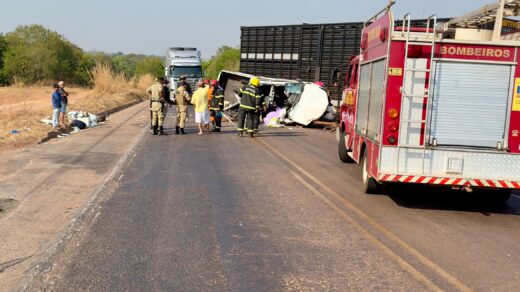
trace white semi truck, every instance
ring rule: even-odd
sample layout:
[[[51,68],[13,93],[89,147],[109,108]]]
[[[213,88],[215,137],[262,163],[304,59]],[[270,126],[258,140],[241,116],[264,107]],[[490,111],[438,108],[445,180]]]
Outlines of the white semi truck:
[[[165,76],[169,82],[170,91],[174,91],[178,83],[181,76],[186,76],[187,80],[193,91],[196,89],[197,82],[202,80],[203,75],[202,66],[201,52],[195,48],[174,47],[167,49],[165,60]]]

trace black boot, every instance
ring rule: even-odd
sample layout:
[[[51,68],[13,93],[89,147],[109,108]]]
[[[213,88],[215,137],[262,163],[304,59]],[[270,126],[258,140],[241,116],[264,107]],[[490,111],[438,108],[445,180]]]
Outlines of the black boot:
[[[184,132],[184,128],[180,128],[180,131],[181,135],[187,134]]]
[[[163,131],[163,127],[161,126],[159,126],[158,135],[166,135],[168,134]]]
[[[154,135],[158,135],[158,130],[157,126],[153,126],[152,129],[153,136]]]
[[[253,132],[249,132],[249,137],[251,138],[255,137],[254,136]]]
[[[242,131],[238,131],[238,135],[239,137],[243,137],[243,132]]]
[[[177,126],[175,132],[175,133],[177,136],[180,132],[180,127]]]

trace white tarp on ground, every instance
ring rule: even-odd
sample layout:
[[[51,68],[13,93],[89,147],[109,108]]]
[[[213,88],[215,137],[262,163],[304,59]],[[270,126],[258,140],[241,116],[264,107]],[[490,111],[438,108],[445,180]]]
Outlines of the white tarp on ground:
[[[313,84],[306,84],[304,88],[300,99],[296,105],[291,109],[288,115],[291,120],[299,124],[307,126],[312,122],[319,119],[325,112],[329,103],[328,97],[326,91],[317,85]]]

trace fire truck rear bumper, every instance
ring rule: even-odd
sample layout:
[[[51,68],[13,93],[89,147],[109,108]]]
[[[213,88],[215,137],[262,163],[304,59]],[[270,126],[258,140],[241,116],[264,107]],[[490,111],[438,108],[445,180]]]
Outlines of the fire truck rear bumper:
[[[479,151],[468,149],[438,148],[428,149],[423,153],[422,149],[405,148],[383,147],[379,158],[380,164],[377,179],[382,182],[396,182],[469,187],[500,188],[520,189],[520,155],[496,151]]]
[[[496,188],[520,189],[520,182],[499,180],[470,179],[442,177],[416,176],[404,175],[379,174],[379,182],[409,183],[450,186],[469,187]]]

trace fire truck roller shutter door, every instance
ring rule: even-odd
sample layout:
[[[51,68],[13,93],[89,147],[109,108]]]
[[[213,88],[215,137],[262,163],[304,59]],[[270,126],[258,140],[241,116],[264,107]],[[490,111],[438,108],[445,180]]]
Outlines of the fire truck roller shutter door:
[[[372,64],[372,72],[370,90],[369,110],[368,119],[368,131],[367,135],[374,140],[380,131],[381,117],[381,111],[383,99],[383,89],[385,77],[386,70],[385,69],[385,64],[386,60],[380,60]]]
[[[436,66],[430,137],[437,139],[437,145],[455,145],[497,148],[497,142],[504,140],[508,101],[510,99],[511,65],[439,62]]]
[[[356,132],[360,133],[365,134],[363,131],[367,126],[368,111],[370,88],[370,81],[372,64],[371,63],[365,64],[360,67],[359,87],[357,105],[356,124],[355,128]]]

